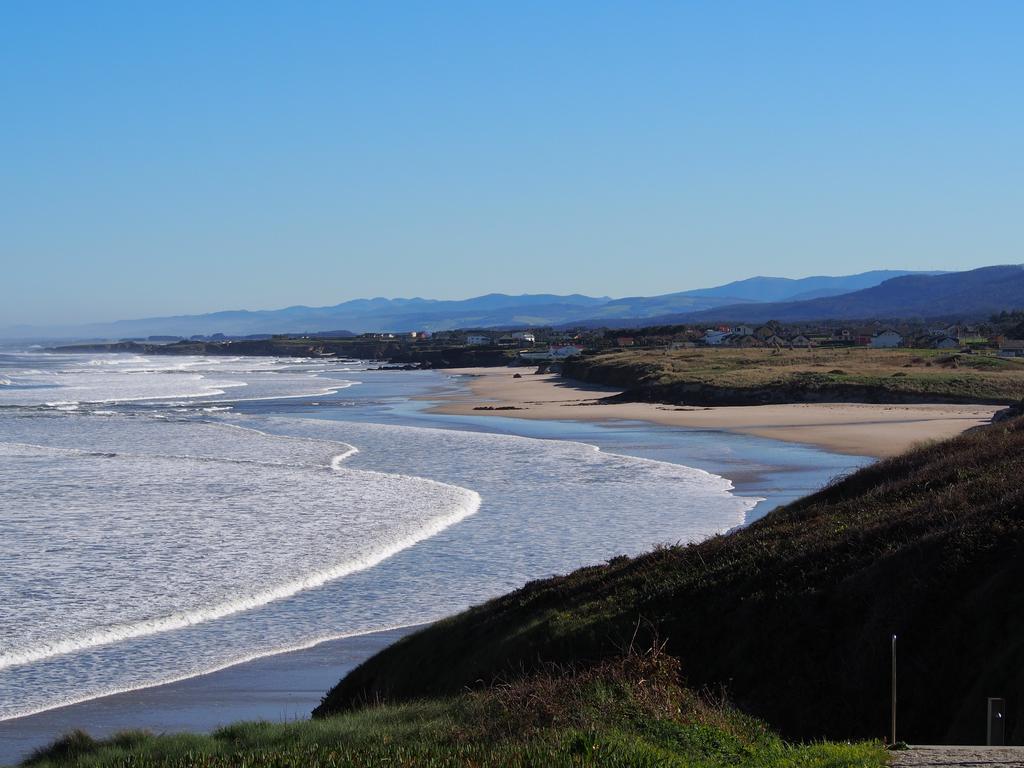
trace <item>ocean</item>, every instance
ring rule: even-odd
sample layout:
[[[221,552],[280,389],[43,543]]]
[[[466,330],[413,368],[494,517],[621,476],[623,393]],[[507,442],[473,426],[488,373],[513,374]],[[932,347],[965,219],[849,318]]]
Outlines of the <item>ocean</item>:
[[[866,461],[763,439],[629,423],[587,424],[434,415],[425,411],[431,394],[461,386],[457,377],[434,371],[383,371],[366,362],[317,359],[72,355],[9,349],[0,352],[0,721],[104,695],[184,679],[243,661],[332,639],[432,621],[542,577],[668,543],[695,541],[730,530]]]

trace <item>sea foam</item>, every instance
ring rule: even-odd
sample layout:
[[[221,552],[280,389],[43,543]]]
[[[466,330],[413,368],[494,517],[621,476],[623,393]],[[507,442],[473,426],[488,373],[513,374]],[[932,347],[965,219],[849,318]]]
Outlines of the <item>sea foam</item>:
[[[6,566],[0,587],[0,720],[104,694],[199,674],[234,662],[330,638],[437,619],[533,579],[663,543],[697,540],[733,527],[757,500],[734,496],[726,479],[687,467],[598,451],[593,445],[454,430],[249,415],[228,410],[212,396],[143,401],[181,405],[117,405],[145,395],[222,382],[246,384],[230,388],[249,397],[302,396],[335,389],[352,380],[350,366],[323,360],[139,360],[91,365],[19,358],[7,378],[58,382],[30,396],[30,405],[0,409],[0,517]],[[83,396],[78,412],[38,409],[38,403],[67,400],[70,383],[110,397],[114,404],[98,407]]]
[[[469,489],[399,474],[345,469],[341,463],[356,452],[353,446],[302,439],[281,438],[209,424],[130,420],[114,427],[114,419],[105,418],[91,436],[85,428],[74,438],[91,446],[86,450],[0,442],[0,472],[5,488],[2,514],[15,568],[0,586],[9,619],[0,619],[0,669],[136,637],[173,630],[258,607],[371,566],[467,517],[479,508],[480,497]],[[40,595],[39,584],[47,584],[47,605],[18,605],[18,594]],[[113,450],[114,430],[133,450]],[[232,444],[221,456],[210,455],[213,443]],[[61,622],[52,623],[54,604],[61,604]],[[161,453],[138,452],[159,445]],[[16,514],[27,505],[34,515]]]

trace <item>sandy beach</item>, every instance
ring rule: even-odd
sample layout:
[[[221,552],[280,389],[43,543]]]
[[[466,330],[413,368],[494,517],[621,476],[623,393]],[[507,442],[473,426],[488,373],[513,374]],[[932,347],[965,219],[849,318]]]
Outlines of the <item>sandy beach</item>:
[[[431,398],[441,402],[430,410],[437,413],[551,420],[617,420],[644,421],[667,426],[734,432],[790,442],[812,444],[835,452],[879,458],[898,454],[920,443],[952,437],[972,427],[988,423],[1000,406],[944,404],[883,405],[842,403],[795,404],[704,408],[644,403],[603,403],[599,400],[621,390],[565,380],[556,374],[534,374],[531,368],[466,368],[447,370],[449,374],[465,376],[468,390]]]

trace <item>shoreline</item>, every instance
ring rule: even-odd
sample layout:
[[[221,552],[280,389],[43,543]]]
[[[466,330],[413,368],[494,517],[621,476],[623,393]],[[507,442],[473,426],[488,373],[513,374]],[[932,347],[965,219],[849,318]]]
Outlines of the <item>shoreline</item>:
[[[650,403],[602,403],[599,399],[622,393],[621,389],[578,382],[552,374],[535,374],[521,368],[448,368],[446,374],[461,377],[467,385],[465,392],[436,395],[426,398],[437,402],[427,412],[457,416],[497,416],[521,419],[588,421],[640,421],[671,427],[730,432],[788,442],[812,445],[837,453],[884,458],[904,452],[917,444],[953,437],[970,428],[989,423],[993,414],[1002,409],[1001,405],[812,403],[776,405],[703,407]]]
[[[159,733],[208,731],[243,720],[267,720],[275,723],[307,718],[324,694],[352,669],[381,650],[426,625],[411,625],[319,642],[307,648],[277,652],[180,680],[113,693],[19,717],[0,721],[0,765],[12,765],[26,758],[33,749],[49,744],[61,734],[79,728],[100,739],[128,729],[144,729]]]

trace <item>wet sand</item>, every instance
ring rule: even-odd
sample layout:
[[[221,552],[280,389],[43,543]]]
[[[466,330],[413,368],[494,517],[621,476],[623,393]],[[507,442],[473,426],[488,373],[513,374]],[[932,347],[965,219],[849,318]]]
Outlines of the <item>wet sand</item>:
[[[847,403],[830,403],[713,407],[690,407],[645,403],[603,403],[599,400],[622,390],[566,380],[555,374],[533,374],[531,368],[452,368],[446,373],[466,376],[467,390],[430,398],[439,402],[431,412],[453,415],[499,416],[512,418],[554,420],[617,420],[644,421],[667,426],[722,430],[784,441],[815,445],[834,452],[875,457],[893,456],[921,443],[949,438],[970,428],[988,423],[1000,406],[945,404],[882,405]]]

